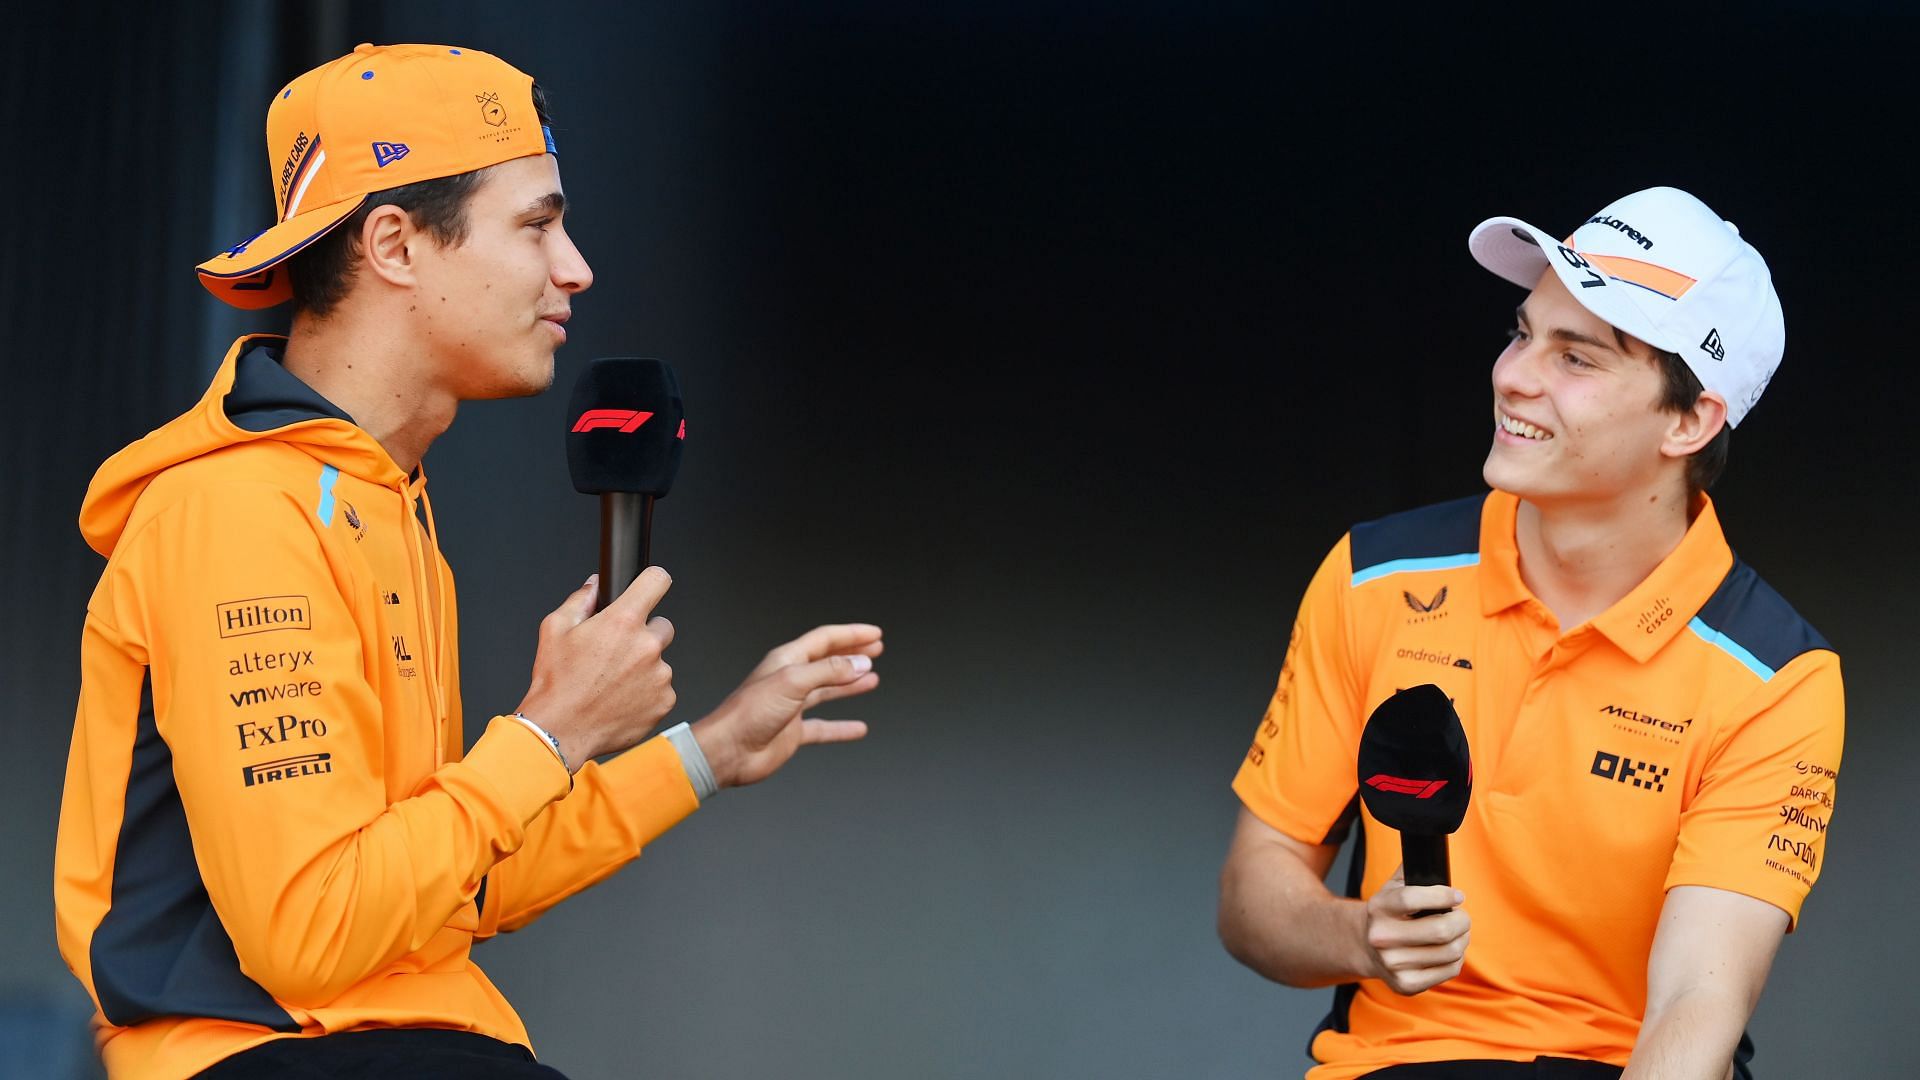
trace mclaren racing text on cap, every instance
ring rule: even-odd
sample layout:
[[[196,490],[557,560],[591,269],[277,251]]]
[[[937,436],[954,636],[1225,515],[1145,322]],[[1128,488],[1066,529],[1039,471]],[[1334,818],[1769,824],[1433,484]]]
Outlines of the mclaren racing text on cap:
[[[1478,263],[1514,284],[1531,289],[1550,266],[1580,304],[1619,330],[1681,357],[1706,388],[1726,399],[1728,424],[1737,426],[1758,400],[1779,365],[1784,349],[1784,319],[1766,262],[1733,226],[1688,192],[1658,186],[1623,197],[1595,214],[1562,242],[1518,219],[1499,216],[1480,223],[1469,236],[1469,248]]]
[[[372,192],[478,170],[510,159],[554,151],[551,135],[542,127],[532,99],[532,78],[486,52],[441,45],[361,45],[352,53],[299,76],[274,96],[267,113],[266,136],[278,220],[269,227],[198,265],[200,281],[213,295],[238,308],[265,308],[292,297],[283,262],[350,216]]]

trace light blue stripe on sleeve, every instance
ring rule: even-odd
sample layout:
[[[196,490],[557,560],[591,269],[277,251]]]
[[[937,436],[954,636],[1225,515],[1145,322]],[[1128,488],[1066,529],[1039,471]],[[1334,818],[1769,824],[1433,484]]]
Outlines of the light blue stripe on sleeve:
[[[1480,560],[1479,552],[1471,552],[1462,554],[1393,560],[1353,572],[1351,585],[1356,587],[1369,581],[1396,573],[1452,569],[1477,565]]]
[[[1764,681],[1770,681],[1776,671],[1761,661],[1746,649],[1696,616],[1688,623],[1688,628],[1703,640],[1725,652],[1757,675]]]
[[[316,516],[323,525],[330,527],[335,509],[335,498],[334,489],[339,473],[338,468],[330,464],[323,466],[319,478],[320,499],[316,509]]]

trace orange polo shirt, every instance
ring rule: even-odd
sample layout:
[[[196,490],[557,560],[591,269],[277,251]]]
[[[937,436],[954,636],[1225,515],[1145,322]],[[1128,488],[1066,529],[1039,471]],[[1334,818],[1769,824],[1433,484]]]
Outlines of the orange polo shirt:
[[[1706,885],[1762,899],[1794,918],[1819,872],[1842,749],[1843,703],[1838,657],[1826,642],[1729,549],[1709,501],[1675,550],[1633,592],[1589,622],[1565,631],[1521,580],[1514,534],[1518,498],[1497,491],[1356,526],[1331,552],[1308,587],[1273,699],[1233,788],[1254,816],[1309,845],[1339,843],[1356,815],[1363,823],[1360,897],[1380,889],[1399,864],[1399,837],[1366,814],[1357,797],[1356,754],[1365,720],[1397,689],[1434,682],[1453,699],[1471,746],[1475,787],[1467,818],[1451,843],[1453,882],[1466,896],[1474,932],[1461,975],[1417,996],[1400,996],[1373,979],[1337,995],[1334,1013],[1312,1040],[1310,1080],[1344,1080],[1396,1063],[1459,1059],[1584,1058],[1625,1065],[1645,1011],[1647,962],[1665,892],[1675,885]]]

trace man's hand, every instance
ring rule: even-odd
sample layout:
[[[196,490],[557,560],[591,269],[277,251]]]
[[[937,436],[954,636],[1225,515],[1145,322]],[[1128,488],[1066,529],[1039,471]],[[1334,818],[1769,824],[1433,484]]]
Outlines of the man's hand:
[[[1415,995],[1460,974],[1470,937],[1470,917],[1458,906],[1464,902],[1464,895],[1448,886],[1406,886],[1403,869],[1397,869],[1393,877],[1366,902],[1366,943],[1375,970],[1371,974],[1402,995]],[[1444,914],[1415,918],[1417,912],[1444,909]]]
[[[576,770],[591,758],[629,748],[642,740],[675,705],[671,670],[661,655],[675,635],[670,621],[650,613],[671,586],[670,574],[651,565],[601,613],[593,613],[599,586],[596,574],[541,622],[531,687],[518,709],[558,741],[566,761]]]
[[[802,745],[858,740],[868,732],[864,721],[807,719],[803,713],[821,703],[867,692],[877,687],[879,676],[871,667],[883,649],[881,628],[867,624],[823,625],[770,651],[736,691],[711,714],[690,726],[721,787],[740,786],[762,781],[783,766]]]

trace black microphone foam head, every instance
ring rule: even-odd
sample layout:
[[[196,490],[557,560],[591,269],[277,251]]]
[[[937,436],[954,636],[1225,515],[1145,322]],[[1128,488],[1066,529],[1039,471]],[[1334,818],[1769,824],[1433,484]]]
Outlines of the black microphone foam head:
[[[570,398],[567,458],[573,485],[582,493],[630,492],[662,497],[668,494],[679,465],[685,433],[684,409],[678,382],[671,367],[659,359],[622,357],[594,359],[577,379]]]
[[[1437,685],[1423,684],[1396,692],[1373,711],[1363,732],[1358,755],[1359,792],[1368,811],[1383,824],[1407,834],[1444,835],[1458,830],[1464,818],[1471,794],[1471,760],[1464,730],[1450,700]]]

